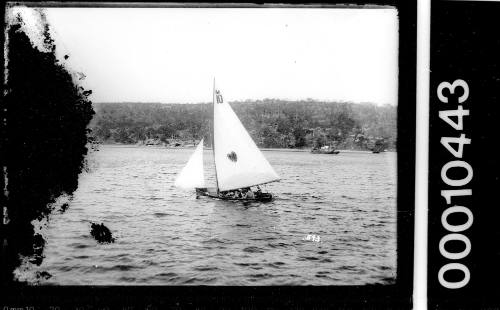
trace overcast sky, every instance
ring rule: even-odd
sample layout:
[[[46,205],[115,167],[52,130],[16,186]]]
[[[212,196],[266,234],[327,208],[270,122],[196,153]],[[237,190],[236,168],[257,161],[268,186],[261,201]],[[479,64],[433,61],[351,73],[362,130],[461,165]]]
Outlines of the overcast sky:
[[[60,53],[69,53],[71,66],[85,73],[87,87],[93,90],[92,100],[98,102],[115,102],[119,101],[179,103],[208,102],[212,100],[212,85],[214,76],[228,101],[264,98],[338,100],[397,105],[398,45],[398,18],[396,9],[291,9],[263,8],[259,9],[127,8],[48,8],[46,12]]]

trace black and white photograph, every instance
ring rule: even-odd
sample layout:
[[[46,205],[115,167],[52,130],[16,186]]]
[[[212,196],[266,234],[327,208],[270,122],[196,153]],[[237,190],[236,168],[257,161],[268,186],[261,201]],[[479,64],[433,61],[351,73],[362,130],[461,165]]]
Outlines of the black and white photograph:
[[[414,110],[415,102],[401,99],[401,24],[399,8],[390,5],[340,6],[191,6],[187,5],[145,6],[66,6],[11,3],[5,7],[4,74],[5,138],[2,142],[8,154],[3,160],[3,281],[31,287],[72,286],[377,286],[395,286],[401,269],[399,253],[405,253],[411,275],[411,253],[397,248],[404,242],[411,248],[413,240],[411,211],[413,200],[413,155],[399,158],[400,146],[413,144],[413,120],[406,123],[410,128],[402,132],[401,109]],[[401,185],[403,164],[410,180]],[[401,210],[398,198],[411,202]]]

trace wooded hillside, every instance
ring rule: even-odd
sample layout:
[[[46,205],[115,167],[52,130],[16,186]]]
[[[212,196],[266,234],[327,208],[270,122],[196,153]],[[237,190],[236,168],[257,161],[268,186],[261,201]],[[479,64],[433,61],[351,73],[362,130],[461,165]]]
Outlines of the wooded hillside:
[[[357,104],[341,102],[290,101],[267,99],[255,101],[232,102],[231,105],[243,124],[259,147],[286,148],[300,148],[327,145],[332,145],[340,149],[373,149],[376,145],[395,150],[397,134],[397,108],[389,105],[381,106],[368,103]],[[96,114],[91,124],[94,137],[99,141],[107,143],[115,143],[134,144],[138,143],[180,145],[194,143],[203,137],[210,142],[211,114],[211,104],[114,103],[93,103]]]

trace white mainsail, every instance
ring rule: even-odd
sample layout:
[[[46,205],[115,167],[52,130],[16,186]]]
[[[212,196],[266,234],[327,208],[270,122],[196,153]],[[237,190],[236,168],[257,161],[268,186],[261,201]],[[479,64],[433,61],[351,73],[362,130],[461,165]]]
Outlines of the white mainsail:
[[[221,92],[215,86],[214,81],[214,92],[213,96],[214,112],[214,155],[218,188],[219,190],[224,191],[253,186],[279,180],[280,178],[258,148],[230,106],[224,99]]]
[[[175,182],[175,186],[181,188],[187,189],[200,188],[205,188],[205,182],[203,164],[203,138],[198,145],[195,151],[191,156],[185,167],[181,171],[178,176]]]

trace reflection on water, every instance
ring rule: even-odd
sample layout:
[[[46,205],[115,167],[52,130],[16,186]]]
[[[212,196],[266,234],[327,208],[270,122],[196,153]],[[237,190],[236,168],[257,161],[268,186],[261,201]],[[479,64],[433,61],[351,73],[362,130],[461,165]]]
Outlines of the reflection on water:
[[[173,185],[176,175],[184,165],[193,150],[137,147],[101,146],[100,151],[90,155],[91,171],[80,176],[79,187],[65,212],[53,214],[41,230],[47,241],[44,260],[40,266],[25,264],[18,270],[19,278],[33,281],[34,273],[45,271],[52,276],[39,280],[41,284],[80,285],[275,285],[358,285],[370,283],[387,283],[394,280],[396,267],[396,153],[375,154],[358,152],[344,152],[337,155],[311,154],[307,152],[265,151],[264,155],[282,178],[281,182],[268,184],[265,189],[276,195],[276,200],[268,203],[247,203],[213,200],[205,197],[197,199],[193,192],[177,190]],[[90,235],[90,222],[104,223],[112,231],[116,241],[111,244],[98,244]],[[205,151],[206,176],[213,183],[213,169],[210,151]],[[308,238],[308,234],[318,236],[319,240]]]

